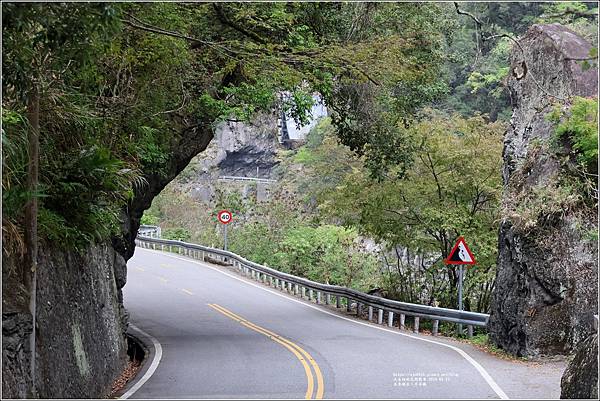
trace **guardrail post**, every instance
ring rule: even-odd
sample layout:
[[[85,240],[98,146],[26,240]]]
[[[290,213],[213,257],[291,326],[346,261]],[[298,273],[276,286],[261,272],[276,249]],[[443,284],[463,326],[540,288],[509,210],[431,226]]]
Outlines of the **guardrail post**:
[[[164,251],[164,246],[165,245],[161,244],[161,251]]]
[[[384,313],[383,309],[378,309],[378,324],[383,324],[383,311]]]
[[[341,307],[340,296],[338,295],[336,295],[336,308],[340,308]]]
[[[279,279],[277,278],[275,278],[275,283],[274,287],[275,289],[279,289]]]
[[[202,258],[201,258],[204,263],[205,260],[205,253],[206,252],[202,251]]]
[[[437,336],[438,335],[439,325],[439,320],[434,320],[433,323],[432,334],[433,336]]]
[[[303,286],[301,289],[301,298],[305,298],[306,294],[306,287]]]
[[[326,305],[330,305],[331,301],[331,295],[328,293],[327,292],[325,299],[325,301]]]
[[[359,318],[361,314],[362,305],[361,303],[357,301],[356,314]]]
[[[317,304],[321,304],[321,292],[319,291],[317,291],[317,297],[316,302]]]
[[[299,288],[298,284],[294,284],[294,295],[298,295],[299,289]]]
[[[400,314],[400,329],[404,330],[405,328],[405,316],[406,318],[405,314]]]
[[[394,312],[390,311],[388,313],[388,327],[393,327],[393,324]]]
[[[351,311],[351,299],[349,298],[345,298],[347,299],[347,303],[346,307],[347,305],[346,311],[349,312]]]
[[[419,330],[420,317],[415,316],[414,319],[414,325],[413,332],[418,334]]]
[[[312,301],[313,299],[313,289],[309,289],[309,301]]]
[[[251,270],[251,278],[254,279],[255,279],[255,271],[253,270]]]
[[[371,321],[372,321],[373,317],[373,307],[369,305],[368,310],[368,320]]]
[[[473,327],[472,325],[468,325],[467,328],[467,334],[468,338],[472,338],[473,336]]]

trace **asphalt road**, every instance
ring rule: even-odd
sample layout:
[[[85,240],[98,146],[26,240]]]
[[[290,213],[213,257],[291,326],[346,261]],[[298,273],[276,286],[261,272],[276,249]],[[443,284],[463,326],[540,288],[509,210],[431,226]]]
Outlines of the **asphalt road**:
[[[312,304],[242,277],[226,268],[203,263],[176,255],[138,248],[128,264],[128,282],[124,289],[124,299],[131,323],[148,335],[144,342],[162,349],[160,361],[147,362],[142,381],[127,394],[130,398],[412,398],[452,398],[555,398],[558,394],[561,365],[534,369],[523,362],[504,361],[465,345],[425,335],[417,335],[352,319],[325,307]]]

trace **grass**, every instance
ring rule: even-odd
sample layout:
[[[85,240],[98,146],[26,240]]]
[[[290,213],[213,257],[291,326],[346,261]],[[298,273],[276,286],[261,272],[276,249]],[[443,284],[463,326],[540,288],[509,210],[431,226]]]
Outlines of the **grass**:
[[[470,338],[459,339],[459,341],[465,342],[471,344],[475,346],[482,351],[487,352],[495,356],[505,359],[517,361],[525,361],[528,359],[525,357],[518,357],[508,353],[489,341],[489,334],[478,334]]]

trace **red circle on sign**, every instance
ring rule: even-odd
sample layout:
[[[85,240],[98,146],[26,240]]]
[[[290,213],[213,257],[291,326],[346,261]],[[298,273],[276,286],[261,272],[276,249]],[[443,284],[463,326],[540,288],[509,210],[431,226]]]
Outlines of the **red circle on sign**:
[[[218,220],[223,224],[227,224],[231,222],[232,218],[232,213],[226,210],[223,210],[219,212],[217,216]]]

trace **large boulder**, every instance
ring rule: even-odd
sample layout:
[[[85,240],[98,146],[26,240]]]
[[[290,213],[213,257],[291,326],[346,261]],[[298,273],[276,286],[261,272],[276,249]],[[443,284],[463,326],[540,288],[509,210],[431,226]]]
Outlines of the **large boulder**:
[[[499,251],[496,285],[492,301],[489,328],[491,340],[506,351],[521,356],[534,356],[540,354],[567,354],[581,341],[593,333],[593,315],[597,313],[598,258],[597,241],[589,234],[597,229],[595,209],[581,202],[581,196],[564,185],[565,170],[573,153],[568,149],[557,150],[555,127],[547,116],[558,107],[567,109],[574,96],[589,97],[596,96],[598,81],[596,68],[583,68],[581,59],[589,58],[591,45],[571,30],[558,24],[532,26],[513,48],[510,58],[511,67],[507,82],[514,110],[504,141],[504,168],[503,216],[499,232]]]
[[[583,341],[578,346],[575,355],[565,371],[561,380],[561,398],[576,399],[598,399],[598,335],[594,334]]]

